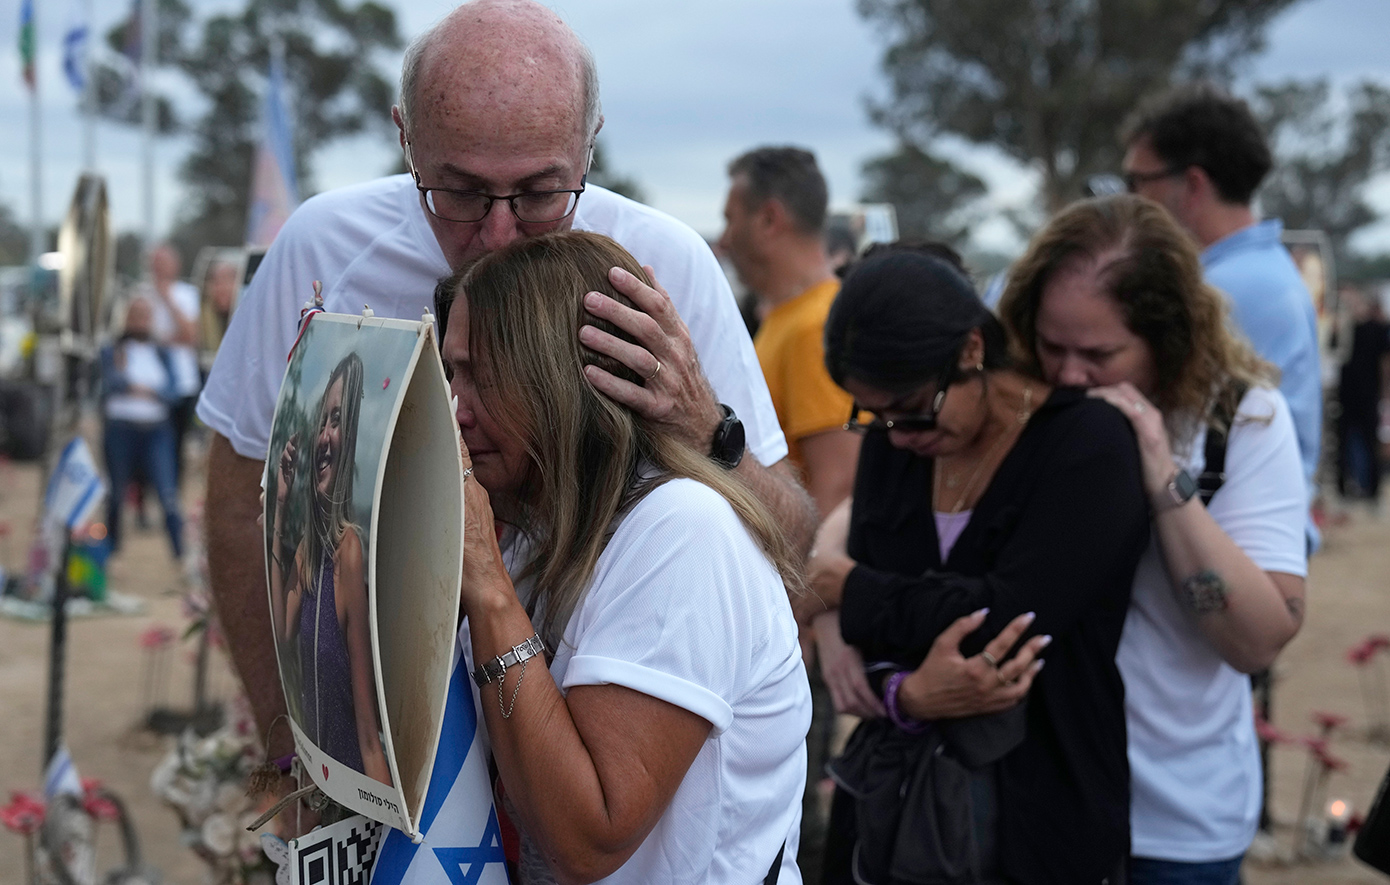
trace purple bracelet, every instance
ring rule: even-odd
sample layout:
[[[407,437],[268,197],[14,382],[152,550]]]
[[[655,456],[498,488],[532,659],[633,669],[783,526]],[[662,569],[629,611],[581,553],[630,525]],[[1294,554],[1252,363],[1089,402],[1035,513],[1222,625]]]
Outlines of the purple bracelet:
[[[888,677],[885,687],[883,699],[889,718],[899,729],[909,734],[923,734],[931,728],[931,722],[913,720],[905,715],[899,707],[897,695],[902,682],[909,675],[907,671],[899,671]]]

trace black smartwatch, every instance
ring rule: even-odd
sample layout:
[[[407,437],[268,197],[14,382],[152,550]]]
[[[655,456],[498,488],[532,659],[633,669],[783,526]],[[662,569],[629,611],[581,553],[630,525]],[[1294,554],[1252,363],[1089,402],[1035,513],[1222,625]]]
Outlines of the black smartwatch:
[[[1198,492],[1198,484],[1186,470],[1179,468],[1174,472],[1164,489],[1154,496],[1152,504],[1155,513],[1159,513],[1182,506],[1188,502]]]
[[[731,470],[737,467],[743,458],[746,447],[745,431],[742,423],[738,418],[730,406],[720,403],[724,416],[714,434],[710,455],[711,459],[724,468]]]

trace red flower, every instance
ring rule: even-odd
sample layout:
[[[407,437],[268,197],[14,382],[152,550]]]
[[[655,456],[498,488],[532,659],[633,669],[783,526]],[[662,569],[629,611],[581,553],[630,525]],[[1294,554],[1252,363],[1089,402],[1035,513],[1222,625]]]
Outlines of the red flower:
[[[1329,733],[1347,722],[1347,717],[1339,714],[1322,711],[1315,711],[1312,715],[1313,721],[1321,727],[1325,734]]]
[[[45,804],[32,794],[16,791],[12,795],[10,804],[0,809],[0,822],[8,829],[18,834],[27,836],[36,833],[42,824],[45,813]]]
[[[172,629],[164,625],[156,625],[149,628],[142,633],[139,640],[142,647],[148,650],[159,649],[169,646],[175,640],[175,634]]]
[[[100,780],[91,778],[82,778],[82,786],[84,791],[83,804],[85,810],[93,818],[99,820],[114,821],[119,819],[120,815],[119,808],[105,790]]]
[[[1255,717],[1255,726],[1258,738],[1268,743],[1275,744],[1291,743],[1294,739],[1286,733],[1270,723],[1257,713]]]

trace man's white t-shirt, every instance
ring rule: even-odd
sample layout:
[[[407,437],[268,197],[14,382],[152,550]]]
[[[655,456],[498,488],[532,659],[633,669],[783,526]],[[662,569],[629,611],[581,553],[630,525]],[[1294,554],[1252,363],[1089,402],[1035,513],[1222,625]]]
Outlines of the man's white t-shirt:
[[[1194,617],[1178,601],[1154,536],[1136,572],[1132,601],[1116,657],[1125,685],[1131,783],[1132,854],[1139,857],[1188,862],[1225,860],[1246,852],[1257,828],[1262,791],[1258,745],[1253,722],[1249,677],[1226,664],[1197,628]],[[1286,402],[1277,390],[1255,387],[1242,398],[1229,438],[1225,464],[1226,480],[1208,506],[1209,513],[1227,535],[1262,570],[1306,576],[1305,519],[1307,500],[1297,437]],[[1181,463],[1195,478],[1204,466],[1204,426]]]
[[[168,351],[174,375],[174,390],[178,397],[190,397],[198,394],[201,384],[201,374],[196,349],[191,345],[178,343],[173,340],[178,330],[178,325],[167,304],[153,292],[148,292],[146,298],[152,306],[152,332],[155,339],[164,345]],[[179,312],[189,321],[196,321],[200,306],[200,297],[198,289],[187,282],[175,281],[171,284],[170,299]]]
[[[425,216],[412,178],[399,175],[317,195],[296,210],[275,240],[241,299],[219,350],[198,407],[198,416],[248,458],[265,459],[274,407],[303,304],[313,298],[312,282],[321,280],[326,311],[358,314],[367,305],[379,316],[412,319],[432,310],[434,285],[451,271]],[[787,449],[755,353],[722,270],[707,245],[693,230],[670,216],[591,184],[580,199],[573,228],[606,234],[621,244],[642,264],[650,265],[688,327],[703,369],[718,398],[732,407],[744,424],[749,450],[766,466],[786,457]]]
[[[549,669],[562,692],[579,685],[618,684],[691,711],[712,723],[712,730],[659,822],[630,859],[603,883],[754,883],[763,881],[780,849],[784,849],[779,884],[801,882],[795,863],[806,769],[805,737],[810,724],[811,700],[794,621],[783,581],[726,500],[713,490],[691,479],[676,479],[655,488],[622,519],[597,563],[592,585],[571,618]]]

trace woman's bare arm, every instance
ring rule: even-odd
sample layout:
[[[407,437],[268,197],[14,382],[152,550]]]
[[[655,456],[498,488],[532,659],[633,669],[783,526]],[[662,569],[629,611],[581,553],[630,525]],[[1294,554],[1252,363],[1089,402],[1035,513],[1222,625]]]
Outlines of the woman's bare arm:
[[[666,809],[713,726],[695,713],[617,685],[576,686],[562,696],[540,655],[508,668],[500,685],[494,682],[482,688],[482,706],[500,776],[529,836],[533,839],[561,883],[591,882],[613,873],[636,851]],[[512,587],[496,544],[486,492],[475,482],[469,482],[466,495],[464,597],[475,666],[530,638],[534,630]]]
[[[391,784],[390,771],[380,739],[381,728],[372,662],[367,591],[364,574],[362,545],[355,531],[350,529],[345,532],[336,557],[335,592],[339,618],[347,647],[356,730],[365,774],[385,784]]]
[[[1181,506],[1167,507],[1154,515],[1154,526],[1174,594],[1194,618],[1199,630],[1229,665],[1249,674],[1267,668],[1301,627],[1304,601],[1304,579],[1297,575],[1262,570],[1225,532],[1195,497]],[[1145,485],[1151,499],[1160,499],[1175,469],[1162,414],[1130,384],[1094,389],[1092,395],[1107,400],[1129,418],[1138,438]]]

